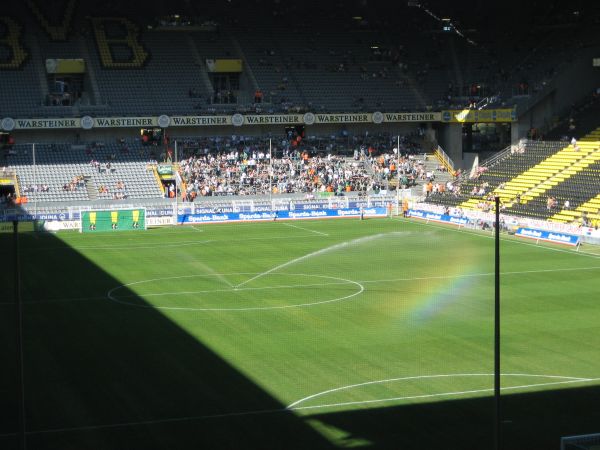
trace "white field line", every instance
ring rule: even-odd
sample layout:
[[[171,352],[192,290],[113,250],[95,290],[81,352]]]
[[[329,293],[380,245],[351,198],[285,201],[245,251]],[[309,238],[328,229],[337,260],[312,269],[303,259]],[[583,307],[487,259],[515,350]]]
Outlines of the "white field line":
[[[106,246],[79,246],[66,243],[66,246],[42,247],[37,247],[29,249],[25,249],[22,251],[29,251],[29,250],[37,252],[42,251],[72,250],[76,251],[81,250],[102,250],[125,249],[158,249],[172,247],[180,247],[195,244],[199,244],[218,243],[226,240],[210,239],[212,240],[195,241],[187,241],[170,244],[139,246],[128,244],[129,245]],[[290,236],[270,236],[268,237],[250,237],[235,239],[227,239],[226,242],[242,242],[262,240],[266,240],[270,241],[278,239],[284,239],[289,240]],[[315,238],[314,234],[308,234],[304,235],[294,236],[298,238],[305,237]],[[177,234],[165,232],[161,234]],[[195,234],[200,230],[196,230],[193,234]],[[151,236],[161,236],[157,234]]]
[[[221,413],[193,416],[177,417],[151,420],[127,422],[99,425],[92,425],[76,427],[68,427],[26,431],[25,435],[33,435],[70,432],[90,431],[137,426],[143,426],[168,423],[175,423],[209,419],[213,419],[233,417],[280,413],[292,413],[284,408],[255,410],[225,413]],[[5,434],[0,434],[0,438],[16,436],[16,433],[7,433]]]
[[[66,302],[89,301],[94,300],[101,301],[105,301],[107,297],[105,295],[103,296],[75,297],[67,298],[62,298],[40,299],[22,299],[24,304],[47,303]],[[14,305],[16,302],[0,302],[0,305]]]
[[[218,289],[172,292],[141,294],[120,295],[118,298],[125,298],[141,296],[145,297],[164,296],[162,295],[195,294],[238,291],[268,290],[275,289],[292,289],[297,288],[320,287],[339,285],[348,285],[349,281],[341,281],[337,282],[316,283],[306,284],[280,285],[271,286],[253,287],[231,287],[234,289]],[[413,281],[421,281],[443,279],[448,279],[478,277],[494,276],[493,272],[481,273],[457,275],[437,276],[402,278],[355,281],[360,284],[375,283]],[[600,270],[600,266],[595,267],[547,269],[518,271],[502,272],[501,275],[513,275],[554,272],[596,270]],[[280,275],[301,275],[299,274],[289,274],[283,273]],[[228,274],[218,274],[222,276]]]
[[[148,229],[146,233],[141,234],[136,234],[136,237],[140,239],[145,239],[149,237],[159,237],[165,235],[183,235],[188,234],[193,235],[199,230],[192,230],[192,225],[186,225],[184,226],[178,226],[178,228],[173,227],[165,228],[156,228]],[[177,231],[165,231],[169,229],[174,229]]]
[[[492,392],[494,388],[487,388],[483,389],[459,391],[443,393],[408,396],[390,398],[359,401],[345,402],[336,403],[311,406],[297,407],[289,408],[293,410],[302,410],[323,408],[356,405],[375,403],[380,403],[405,400],[430,398],[459,395],[471,394],[488,392]],[[593,378],[595,379],[576,380],[553,382],[514,386],[506,387],[502,387],[501,391],[515,390],[536,387],[577,383],[590,382],[600,380],[600,378]]]
[[[204,232],[204,230],[196,227],[195,225],[191,225],[191,229],[197,232]]]
[[[227,242],[245,242],[251,240],[266,240],[283,239],[288,240],[291,238],[288,236],[270,236],[268,237],[251,237],[245,238],[231,239],[227,239]],[[305,234],[307,235],[303,235],[293,236],[296,237],[309,237],[314,239],[316,237],[312,234]],[[222,242],[220,241],[215,241],[218,242]]]
[[[501,241],[511,243],[529,246],[542,249],[575,255],[579,255],[594,258],[600,258],[599,254],[589,253],[579,250],[576,251],[536,244],[520,240],[509,238],[505,236],[501,236]],[[431,223],[417,222],[411,221],[410,223],[422,225],[428,227],[434,228],[465,234],[482,237],[488,239],[494,239],[494,235],[489,235],[477,233],[470,229],[463,229],[448,227]],[[395,218],[393,220],[404,221],[407,219],[401,218]]]
[[[352,280],[335,282],[315,283],[307,284],[253,287],[237,288],[232,286],[233,289],[207,290],[173,292],[163,293],[135,294],[120,296],[116,298],[141,297],[149,297],[153,296],[221,292],[228,292],[234,289],[241,291],[304,287],[322,287],[352,283],[366,284],[373,283],[403,282],[463,278],[494,276],[492,272],[480,273],[457,275],[401,278],[356,281]],[[519,271],[501,272],[501,275],[513,275],[562,272],[596,270],[600,269],[600,265],[588,267],[546,269]],[[60,298],[29,300],[24,299],[24,303],[70,302],[74,301],[97,300],[105,300],[107,296],[94,296],[90,297]],[[223,276],[240,275],[250,275],[250,273],[228,273],[230,274],[219,274]],[[146,282],[158,281],[159,279],[137,281],[135,284]],[[14,305],[14,302],[0,302],[0,305]],[[183,278],[198,277],[201,275],[192,275],[174,278]],[[127,287],[134,283],[130,283],[119,287]],[[287,274],[283,273],[280,275],[299,275],[297,274]],[[211,274],[200,276],[208,278]]]
[[[98,425],[89,425],[85,426],[56,428],[26,431],[27,435],[88,431],[108,429],[169,423],[176,423],[201,420],[267,414],[290,413],[297,410],[321,408],[380,402],[386,402],[422,398],[430,398],[443,396],[460,395],[493,391],[493,388],[487,389],[470,390],[414,396],[400,397],[391,399],[371,400],[359,402],[349,402],[327,405],[319,405],[304,407],[291,406],[314,396],[301,400],[285,408],[270,409],[245,411],[169,418]],[[573,383],[584,383],[598,381],[600,378],[586,378],[524,374],[502,374],[502,376],[522,376],[567,379],[562,381],[516,386],[502,388],[502,390],[512,390],[543,386]],[[429,375],[399,378],[394,380],[407,380],[461,376],[494,376],[491,374],[447,374],[443,375]],[[0,438],[17,436],[15,433],[0,434]],[[379,383],[385,380],[362,383],[356,386]]]
[[[529,242],[509,238],[502,238],[504,242],[517,244],[522,245],[531,246],[537,248],[541,248],[547,250],[553,251],[575,255],[579,255],[597,259],[600,259],[600,255],[579,250],[570,250],[552,247],[544,245],[540,245]]]
[[[298,229],[311,232],[312,233],[313,233],[324,236],[329,236],[329,234],[327,233],[321,232],[296,225],[285,222],[279,222],[282,223],[284,225]]]
[[[331,299],[298,304],[291,304],[276,306],[252,307],[220,308],[177,307],[135,304],[124,301],[119,297],[114,296],[113,293],[118,290],[130,286],[149,282],[173,279],[188,278],[195,277],[194,275],[175,277],[166,277],[149,280],[142,280],[115,287],[107,292],[107,298],[113,302],[135,307],[170,310],[185,311],[250,311],[265,310],[286,309],[304,307],[330,303],[341,301],[352,298],[361,294],[364,290],[364,286],[355,281],[341,278],[322,275],[292,274],[282,274],[280,275],[303,276],[337,280],[343,284],[352,284],[358,287],[358,290],[348,295]],[[240,289],[232,286],[232,292]],[[203,278],[211,275],[202,275]]]
[[[416,277],[384,279],[374,280],[363,280],[358,282],[362,284],[369,283],[396,282],[405,281],[421,281],[441,279],[448,279],[465,278],[480,277],[493,276],[495,272],[487,272],[485,273],[462,274],[454,275],[442,275],[438,276]],[[500,272],[500,275],[514,275],[533,274],[544,273],[567,272],[578,271],[599,270],[600,266],[592,266],[588,267],[568,268],[545,269]]]
[[[222,289],[200,290],[191,291],[171,292],[140,294],[135,294],[123,295],[116,297],[120,299],[140,297],[146,298],[147,297],[155,297],[167,295],[205,294],[208,293],[227,292],[250,291],[284,289],[296,289],[300,288],[323,287],[337,285],[356,285],[352,282],[346,281],[339,281],[341,282],[319,283],[304,284],[282,285],[255,287],[250,287],[234,288]]]
[[[303,398],[287,406],[288,409],[294,408],[301,403],[330,393],[342,391],[370,385],[381,384],[392,382],[429,379],[450,378],[475,377],[487,377],[494,376],[494,374],[484,373],[460,373],[456,374],[448,374],[426,375],[403,377],[371,381],[343,386],[323,391]],[[573,377],[554,375],[546,375],[524,374],[521,373],[515,374],[501,374],[501,377],[516,376],[527,377],[550,378],[581,382],[591,380],[587,378]],[[425,396],[438,395],[443,394],[428,394]],[[480,392],[478,391],[467,391],[470,392]],[[383,401],[381,400],[372,400],[375,401]]]
[[[187,241],[170,244],[154,245],[127,245],[105,246],[86,246],[76,247],[78,246],[70,247],[64,247],[64,249],[75,250],[75,251],[84,250],[116,250],[143,249],[152,249],[171,248],[182,247],[191,245],[206,244],[213,242],[213,240],[204,240],[200,241]],[[44,250],[56,250],[56,248],[51,249],[41,249]],[[39,249],[35,249],[36,251]]]

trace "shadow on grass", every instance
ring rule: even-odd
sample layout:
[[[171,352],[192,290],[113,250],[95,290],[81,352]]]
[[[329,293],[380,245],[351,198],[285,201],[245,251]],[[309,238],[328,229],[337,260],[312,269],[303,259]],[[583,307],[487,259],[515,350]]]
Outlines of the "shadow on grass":
[[[347,431],[346,442],[363,441],[372,443],[369,448],[386,449],[493,449],[493,397],[484,398],[448,400],[441,402],[315,415],[311,417],[324,427]],[[503,449],[510,450],[560,449],[560,437],[600,432],[600,386],[564,389],[522,394],[507,394],[502,396],[503,420],[502,429]]]
[[[24,324],[27,450],[106,449],[318,449],[331,448],[331,444],[312,428],[212,351],[156,310],[118,306],[106,300],[106,290],[122,284],[51,234],[21,233],[20,238]],[[17,387],[15,341],[14,275],[12,261],[12,233],[1,233],[0,240],[3,258],[2,295],[0,306],[1,369],[0,377],[0,450],[17,449]],[[80,301],[43,301],[62,297],[89,297]],[[39,246],[55,248],[51,251],[35,252]]]
[[[156,310],[122,307],[105,300],[106,292],[121,283],[52,235],[24,233],[20,237],[24,314],[27,445],[28,450],[77,449],[140,449],[301,449],[305,450],[350,447],[381,449],[492,449],[492,398],[472,399],[324,414],[302,417],[284,410],[284,406],[212,351]],[[505,449],[558,449],[560,436],[600,431],[600,387],[588,387],[503,396]],[[12,235],[3,232],[0,236],[0,247],[3,251],[3,268],[0,278],[3,294],[0,306],[1,369],[0,374],[0,450],[17,449],[17,397],[13,273],[11,261]],[[62,296],[75,299],[71,301],[44,301]],[[38,252],[40,246],[54,250]]]

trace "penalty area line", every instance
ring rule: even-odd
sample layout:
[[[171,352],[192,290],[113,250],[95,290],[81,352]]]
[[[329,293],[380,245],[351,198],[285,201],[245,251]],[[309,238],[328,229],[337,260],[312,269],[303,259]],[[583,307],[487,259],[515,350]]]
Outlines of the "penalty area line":
[[[284,222],[279,222],[286,226],[291,227],[316,234],[324,236],[329,236],[329,234],[327,233],[321,232],[303,227]]]
[[[501,235],[500,240],[507,243],[513,243],[519,245],[531,246],[535,248],[575,255],[585,256],[593,258],[600,258],[600,254],[591,253],[579,250],[571,250],[560,248],[551,247],[546,245],[535,244],[530,242],[520,241],[517,237],[505,236]],[[489,234],[477,233],[477,229],[465,228],[457,228],[425,222],[419,222],[415,220],[408,220],[400,217],[392,219],[401,222],[405,222],[417,225],[444,230],[451,231],[456,233],[467,234],[489,239],[494,239],[494,235]]]
[[[271,409],[255,410],[225,413],[219,413],[203,415],[158,419],[139,421],[125,422],[109,424],[91,425],[75,427],[54,428],[37,430],[26,431],[25,435],[34,435],[71,432],[90,431],[109,429],[154,425],[159,424],[176,423],[193,421],[225,418],[245,416],[252,416],[281,413],[294,414],[289,409],[283,408]],[[17,435],[17,433],[7,433],[5,434],[0,434],[0,438],[7,437],[12,437]]]
[[[321,408],[345,406],[415,399],[432,398],[446,396],[471,394],[489,392],[493,391],[493,388],[480,389],[448,392],[444,393],[428,394],[381,399],[346,402],[308,406],[293,406],[304,400],[315,397],[311,396],[296,402],[285,408],[278,408],[221,413],[147,420],[83,426],[43,429],[26,431],[25,435],[33,435],[101,430],[161,424],[176,423],[235,417],[286,413],[291,414],[295,411]],[[545,376],[552,378],[571,378],[569,380],[515,386],[503,387],[502,391],[513,390],[545,386],[592,382],[600,380],[600,378],[582,378],[551,376]],[[0,433],[0,438],[13,437],[18,433]],[[488,374],[461,374],[465,375],[490,375]],[[405,377],[409,379],[424,378],[422,377]],[[544,375],[529,375],[536,377],[544,377]],[[528,376],[525,374],[513,374],[517,375]],[[439,375],[445,377],[450,375]],[[375,382],[370,382],[365,384],[371,384]]]
[[[493,392],[494,388],[479,389],[428,394],[395,397],[379,399],[361,400],[308,406],[296,406],[310,397],[295,402],[286,408],[290,410],[302,410],[328,408],[345,406],[362,405],[377,403],[384,403],[400,401],[441,397],[452,396],[458,396],[468,394],[473,394],[489,392]],[[501,387],[501,392],[506,391],[557,385],[594,382],[600,380],[600,378],[578,378],[569,380],[513,386]]]

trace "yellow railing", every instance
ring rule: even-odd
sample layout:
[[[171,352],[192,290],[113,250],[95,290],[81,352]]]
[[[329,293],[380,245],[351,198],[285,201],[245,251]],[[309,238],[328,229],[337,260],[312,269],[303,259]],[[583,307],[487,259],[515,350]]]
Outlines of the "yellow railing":
[[[455,176],[456,172],[454,168],[454,164],[452,160],[444,151],[440,146],[439,146],[435,149],[434,154],[436,157],[440,162],[448,171],[451,175]]]
[[[152,164],[151,169],[153,172],[157,184],[161,190],[164,196],[165,191],[165,188],[158,173],[157,166]]]

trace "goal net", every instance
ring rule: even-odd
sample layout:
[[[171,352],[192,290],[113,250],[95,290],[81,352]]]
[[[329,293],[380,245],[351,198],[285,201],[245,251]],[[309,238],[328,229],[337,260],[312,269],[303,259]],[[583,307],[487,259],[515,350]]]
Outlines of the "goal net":
[[[131,209],[101,210],[81,210],[81,223],[80,232],[103,232],[126,231],[137,231],[146,229],[146,212],[145,208],[135,208]]]

